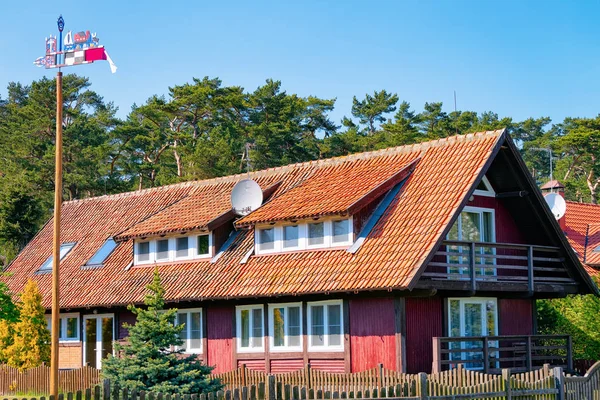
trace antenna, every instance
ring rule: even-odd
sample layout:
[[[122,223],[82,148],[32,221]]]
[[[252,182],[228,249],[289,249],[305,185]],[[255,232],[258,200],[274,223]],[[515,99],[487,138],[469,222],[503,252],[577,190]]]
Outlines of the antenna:
[[[241,155],[241,159],[240,170],[245,160],[246,164],[246,171],[249,175],[252,169],[252,164],[250,156],[250,149],[254,147],[255,145],[247,142],[245,145],[243,153]]]
[[[263,199],[263,195],[262,190],[258,184],[258,183],[251,179],[244,179],[235,185],[231,193],[231,202],[232,208],[237,215],[243,216],[247,215],[262,205]]]
[[[553,215],[558,220],[564,216],[566,211],[566,203],[564,199],[560,194],[554,193],[550,193],[543,197],[550,208]]]

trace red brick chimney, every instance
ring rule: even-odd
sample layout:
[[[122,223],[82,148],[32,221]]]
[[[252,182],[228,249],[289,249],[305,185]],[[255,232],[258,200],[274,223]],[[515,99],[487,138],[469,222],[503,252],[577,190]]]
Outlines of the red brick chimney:
[[[564,198],[565,186],[557,180],[552,180],[541,186],[542,193],[545,195],[549,193],[553,192],[558,194]],[[566,216],[566,212],[563,217],[558,220],[560,226],[563,231],[566,231],[566,221],[565,223]]]

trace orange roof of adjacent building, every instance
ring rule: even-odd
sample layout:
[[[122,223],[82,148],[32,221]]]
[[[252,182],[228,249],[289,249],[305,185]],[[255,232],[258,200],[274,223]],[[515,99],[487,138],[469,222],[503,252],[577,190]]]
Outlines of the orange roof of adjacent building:
[[[567,201],[567,206],[565,216],[566,234],[569,241],[575,251],[583,264],[591,275],[600,277],[600,272],[593,267],[600,267],[600,205]]]
[[[213,261],[195,260],[158,265],[168,301],[215,299],[412,288],[430,255],[443,238],[447,229],[485,171],[492,157],[509,138],[503,131],[492,131],[324,160],[296,164],[249,173],[264,191],[269,187],[274,188],[265,205],[238,221],[247,229],[240,230],[229,248]],[[235,183],[249,176],[244,174],[195,182],[190,182],[126,193],[65,202],[63,206],[61,242],[76,242],[75,246],[61,262],[61,307],[70,308],[139,303],[143,301],[146,285],[151,282],[154,266],[132,266],[134,238],[201,229],[210,229],[211,223],[230,214],[229,196]],[[253,223],[285,219],[353,212],[381,195],[400,180],[405,182],[355,254],[342,249],[326,249],[253,256],[254,236]],[[51,274],[35,273],[50,255],[52,246],[52,223],[48,222],[8,267],[13,276],[7,280],[12,290],[18,293],[30,277],[39,282],[46,307],[50,304]],[[109,236],[121,241],[101,268],[82,268]]]

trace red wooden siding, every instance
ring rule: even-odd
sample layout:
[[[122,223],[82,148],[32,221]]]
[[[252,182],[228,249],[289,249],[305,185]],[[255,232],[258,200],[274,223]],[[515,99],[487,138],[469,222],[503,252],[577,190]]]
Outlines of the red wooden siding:
[[[387,368],[396,369],[396,357],[394,307],[394,298],[372,298],[370,299],[353,299],[349,301],[351,368],[352,372],[361,371],[374,367],[381,363]]]
[[[431,372],[433,357],[433,351],[432,338],[438,336],[443,336],[443,303],[442,298],[406,298],[406,369],[408,373]]]
[[[238,367],[241,367],[245,364],[247,368],[251,370],[264,371],[266,370],[266,364],[264,359],[259,360],[253,359],[248,360],[238,359]]]
[[[499,335],[529,335],[533,334],[533,309],[535,300],[529,299],[498,299],[498,308],[499,330]]]
[[[207,365],[216,366],[214,373],[226,372],[235,368],[233,361],[233,342],[232,335],[234,312],[234,307],[212,307],[206,309],[206,329],[208,342],[207,347]]]
[[[491,208],[495,210],[495,220],[496,242],[501,243],[512,243],[525,244],[526,241],[517,224],[508,210],[503,204],[501,200],[492,197],[478,196],[474,196],[474,200],[467,203],[467,206],[487,208]]]
[[[281,359],[279,360],[271,360],[271,373],[278,373],[294,371],[304,368],[304,359]]]
[[[116,327],[117,331],[117,339],[122,340],[120,339],[125,339],[128,335],[128,329],[124,328],[123,324],[135,325],[136,320],[136,316],[129,310],[119,312],[117,319],[118,326]]]
[[[344,373],[345,371],[344,369],[345,363],[343,359],[310,359],[310,364],[312,369],[340,373]]]

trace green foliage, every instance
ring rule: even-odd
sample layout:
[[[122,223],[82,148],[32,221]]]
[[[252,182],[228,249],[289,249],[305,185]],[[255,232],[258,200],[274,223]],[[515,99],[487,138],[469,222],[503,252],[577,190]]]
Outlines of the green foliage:
[[[598,316],[600,312],[600,298],[593,295],[571,296],[563,299],[541,300],[537,301],[538,334],[550,334],[571,335],[573,340],[573,348],[574,358],[581,359],[596,360],[600,359],[600,320]]]
[[[14,303],[8,286],[4,281],[0,281],[0,322],[4,321],[8,323],[13,323],[17,321],[19,316],[19,312],[17,307]],[[0,273],[0,278],[5,277],[9,274],[6,273]],[[1,344],[1,338],[0,341]]]
[[[177,309],[164,310],[164,290],[157,270],[155,270],[153,282],[147,286],[149,293],[145,298],[145,308],[131,306],[127,308],[137,316],[135,325],[124,325],[129,331],[128,343],[124,344],[115,343],[116,357],[110,356],[103,361],[102,375],[124,388],[166,393],[197,394],[218,391],[222,386],[219,381],[209,376],[212,368],[204,365],[193,355],[184,355],[182,350],[173,350],[184,342],[178,337],[185,324],[174,325]]]
[[[7,330],[12,332],[12,339],[7,339],[7,337],[0,337],[0,340],[11,343],[5,349],[0,357],[5,359],[6,364],[21,370],[33,368],[50,361],[50,333],[47,329],[47,322],[45,318],[45,309],[42,305],[42,296],[35,281],[29,280],[26,285],[20,297],[20,301],[18,305],[19,319]]]

